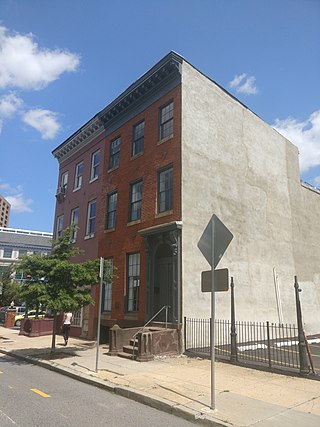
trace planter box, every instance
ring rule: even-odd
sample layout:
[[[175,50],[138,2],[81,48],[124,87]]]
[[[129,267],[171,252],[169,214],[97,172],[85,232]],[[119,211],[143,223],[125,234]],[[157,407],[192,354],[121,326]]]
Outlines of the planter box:
[[[53,319],[49,318],[38,319],[34,319],[24,318],[21,322],[19,335],[24,335],[32,337],[35,337],[47,335],[52,335],[53,331]]]

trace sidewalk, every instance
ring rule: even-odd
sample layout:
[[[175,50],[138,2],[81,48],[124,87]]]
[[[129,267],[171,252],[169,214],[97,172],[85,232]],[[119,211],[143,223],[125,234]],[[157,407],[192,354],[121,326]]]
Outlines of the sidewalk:
[[[63,338],[57,335],[56,357],[50,357],[51,336],[32,338],[18,335],[19,330],[0,327],[0,352],[24,359],[72,377],[107,389],[115,393],[204,425],[221,426],[293,427],[320,427],[320,382],[303,378],[293,377],[250,369],[218,362],[215,363],[216,390],[215,388],[216,410],[210,410],[211,395],[210,376],[211,365],[210,361],[183,356],[158,358],[154,361],[144,363],[107,356],[108,349],[105,344],[99,347],[98,372],[95,372],[96,362],[96,347],[94,342],[71,338],[67,347],[62,346]]]

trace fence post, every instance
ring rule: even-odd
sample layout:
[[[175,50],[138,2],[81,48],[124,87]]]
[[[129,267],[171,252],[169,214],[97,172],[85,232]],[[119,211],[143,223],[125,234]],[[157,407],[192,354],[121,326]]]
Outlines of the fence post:
[[[302,318],[301,305],[300,303],[299,292],[301,292],[301,289],[299,289],[299,285],[297,280],[297,276],[293,276],[295,281],[294,283],[296,303],[297,319],[298,333],[298,337],[299,345],[298,343],[299,352],[300,370],[300,374],[305,375],[309,373],[309,368],[308,363],[306,346],[303,327]]]
[[[186,316],[184,316],[184,352],[186,352],[186,325],[187,321],[186,320]]]
[[[237,338],[235,322],[235,311],[234,290],[234,284],[233,277],[231,277],[231,335],[231,355],[230,359],[232,363],[238,362],[237,361]]]
[[[266,322],[267,328],[267,340],[268,352],[268,356],[269,368],[271,369],[272,366],[271,361],[271,351],[270,334],[270,326],[269,321]]]

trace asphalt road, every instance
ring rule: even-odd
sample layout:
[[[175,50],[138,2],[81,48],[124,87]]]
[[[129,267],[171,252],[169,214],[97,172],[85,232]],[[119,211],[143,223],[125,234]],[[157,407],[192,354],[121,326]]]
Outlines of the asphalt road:
[[[174,416],[143,405],[101,389],[69,378],[37,366],[31,365],[8,356],[0,355],[0,427],[92,427],[108,426],[117,427],[141,427],[146,426],[159,427],[168,426],[183,427],[194,426],[194,424]]]

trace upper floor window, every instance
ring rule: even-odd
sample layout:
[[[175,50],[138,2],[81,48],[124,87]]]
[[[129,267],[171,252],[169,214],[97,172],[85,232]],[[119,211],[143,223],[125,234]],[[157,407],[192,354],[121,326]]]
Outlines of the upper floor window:
[[[138,220],[141,218],[142,194],[142,180],[140,180],[136,182],[131,184],[130,189],[130,204],[129,221],[133,221]]]
[[[23,256],[27,255],[27,249],[19,249],[19,258],[23,257]]]
[[[117,192],[116,192],[109,194],[107,197],[107,210],[106,225],[106,229],[114,229],[115,227],[116,219],[117,199]]]
[[[64,192],[66,192],[68,179],[68,172],[64,172],[61,176],[60,185],[60,189]]]
[[[98,178],[99,173],[100,155],[100,150],[99,150],[92,154],[91,163],[91,170],[90,181],[92,181]]]
[[[63,229],[63,215],[62,215],[58,217],[57,218],[56,236],[56,240],[57,239],[60,237],[61,237]]]
[[[3,257],[4,258],[12,258],[13,249],[11,248],[4,248]]]
[[[172,209],[172,198],[173,178],[172,180],[173,174],[173,169],[174,168],[170,167],[163,170],[158,173],[158,213],[164,212]]]
[[[119,166],[120,160],[120,146],[121,138],[119,137],[114,140],[110,142],[110,152],[109,165],[109,169],[111,169]]]
[[[72,229],[71,242],[75,242],[77,237],[78,225],[79,214],[79,210],[80,209],[76,208],[71,211],[71,219],[70,223],[72,227]]]
[[[83,162],[81,162],[76,165],[75,176],[74,186],[74,190],[80,189],[82,184],[83,168]]]
[[[139,296],[140,274],[140,253],[136,253],[127,255],[127,311],[129,312],[138,311],[139,307]]]
[[[173,114],[174,110],[173,105],[173,101],[172,101],[160,109],[159,131],[159,140],[169,137],[173,135]]]
[[[88,205],[87,223],[86,228],[86,237],[93,237],[95,232],[96,218],[96,201],[90,201]]]
[[[133,132],[132,151],[132,156],[134,156],[142,152],[143,152],[144,146],[144,132],[145,122],[143,121],[133,127]]]

